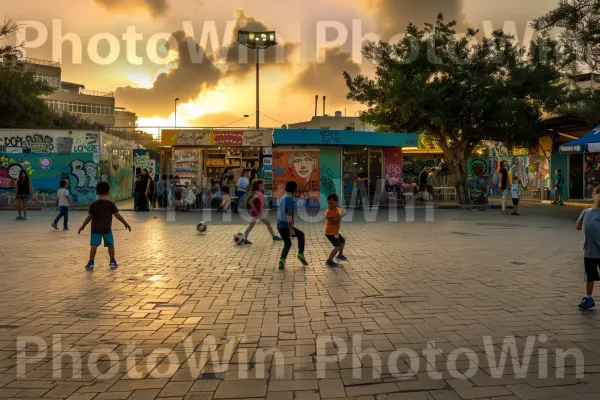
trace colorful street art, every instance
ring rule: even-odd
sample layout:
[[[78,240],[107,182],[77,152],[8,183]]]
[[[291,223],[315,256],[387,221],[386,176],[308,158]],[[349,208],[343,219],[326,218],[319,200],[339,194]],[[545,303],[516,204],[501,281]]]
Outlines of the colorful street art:
[[[102,134],[104,144],[100,156],[102,160],[100,164],[100,171],[102,179],[110,184],[111,188],[111,199],[114,201],[124,200],[132,197],[133,189],[133,149],[138,147],[135,143],[107,134]]]
[[[600,185],[600,153],[589,153],[585,155],[585,198],[593,198],[593,192],[596,187]]]
[[[403,174],[403,169],[402,148],[386,148],[384,151],[385,176],[388,201],[391,204],[400,204],[404,200],[397,197],[402,193],[401,186],[403,182],[402,180]]]
[[[329,149],[325,148],[320,151],[320,177],[321,207],[327,207],[327,197],[331,194],[337,194],[341,196],[342,185],[341,184],[341,170],[340,172],[341,155],[339,149]]]
[[[273,158],[274,180],[274,198],[279,199],[285,194],[285,184],[290,181],[295,181],[298,185],[298,191],[294,194],[298,198],[297,203],[297,207],[319,207],[320,201],[320,159],[318,151],[273,151]]]
[[[80,153],[67,155],[63,154],[29,153],[0,153],[0,206],[13,206],[16,190],[16,178],[22,169],[26,170],[31,179],[35,194],[30,202],[32,206],[48,207],[54,204],[61,179],[68,179],[70,183],[70,189],[76,205],[87,205],[96,199],[95,187],[99,179],[98,172],[98,166],[94,161],[94,155],[90,153]],[[46,167],[41,167],[42,163]]]

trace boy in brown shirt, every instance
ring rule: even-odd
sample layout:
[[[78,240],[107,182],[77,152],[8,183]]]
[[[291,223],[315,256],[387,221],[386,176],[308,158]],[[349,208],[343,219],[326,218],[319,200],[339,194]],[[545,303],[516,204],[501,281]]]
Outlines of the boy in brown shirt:
[[[90,221],[92,221],[90,246],[91,245],[89,262],[86,266],[86,270],[93,270],[94,266],[94,261],[97,249],[103,241],[104,246],[108,248],[110,259],[110,269],[116,269],[118,265],[115,259],[114,240],[112,233],[112,218],[113,214],[119,221],[121,221],[127,230],[132,231],[129,225],[120,214],[116,205],[109,199],[110,185],[106,182],[99,182],[96,188],[96,192],[99,198],[89,206],[89,214],[77,233],[79,234],[83,231]]]

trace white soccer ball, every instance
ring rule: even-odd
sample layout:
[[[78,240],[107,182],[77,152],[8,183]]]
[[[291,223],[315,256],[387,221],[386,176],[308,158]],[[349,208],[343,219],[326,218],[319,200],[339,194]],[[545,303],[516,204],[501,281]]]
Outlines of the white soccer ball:
[[[207,226],[205,222],[203,221],[201,221],[201,222],[197,224],[197,228],[198,232],[202,233],[206,233],[207,229]]]
[[[245,241],[245,235],[241,233],[238,233],[234,235],[234,242],[238,245],[243,245]]]

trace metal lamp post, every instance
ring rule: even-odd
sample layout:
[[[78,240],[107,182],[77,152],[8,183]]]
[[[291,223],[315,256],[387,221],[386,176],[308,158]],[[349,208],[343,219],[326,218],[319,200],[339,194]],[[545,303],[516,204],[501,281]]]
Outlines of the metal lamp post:
[[[175,112],[175,121],[174,126],[175,124],[175,129],[177,129],[177,103],[180,99],[179,98],[175,98],[174,102],[175,104],[174,110]]]
[[[237,43],[251,49],[256,49],[256,129],[260,129],[260,107],[259,84],[260,80],[259,69],[259,59],[260,49],[265,49],[277,45],[276,34],[274,31],[264,32],[257,32],[239,31]]]

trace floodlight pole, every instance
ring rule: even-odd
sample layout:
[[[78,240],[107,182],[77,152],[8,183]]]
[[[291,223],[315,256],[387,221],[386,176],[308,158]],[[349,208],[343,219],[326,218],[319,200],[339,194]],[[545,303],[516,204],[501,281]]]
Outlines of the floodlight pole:
[[[260,129],[260,108],[259,87],[260,78],[259,75],[259,54],[260,49],[256,47],[256,129]]]

